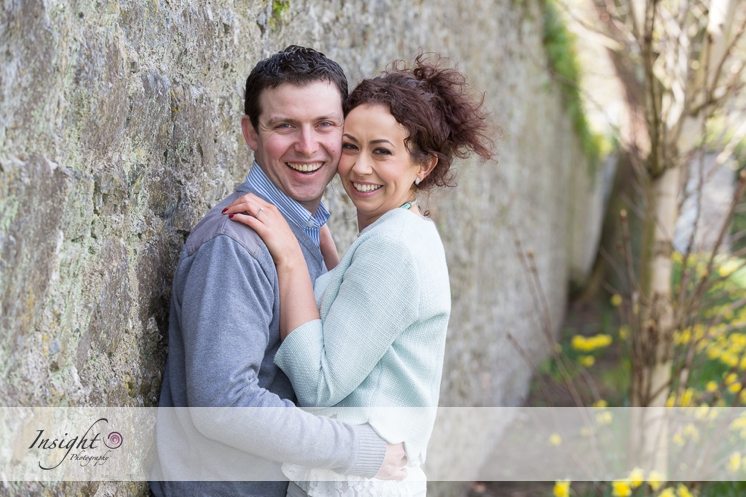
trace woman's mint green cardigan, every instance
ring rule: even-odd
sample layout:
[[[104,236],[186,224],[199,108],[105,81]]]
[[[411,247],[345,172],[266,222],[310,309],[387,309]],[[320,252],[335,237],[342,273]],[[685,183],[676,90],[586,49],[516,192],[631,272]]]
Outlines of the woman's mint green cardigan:
[[[449,279],[443,245],[433,222],[408,210],[399,208],[391,210],[361,232],[335,269],[317,278],[315,292],[321,319],[306,323],[292,331],[284,341],[276,355],[275,363],[289,376],[301,406],[332,407],[322,412],[352,423],[369,423],[386,440],[393,443],[404,442],[410,463],[423,464],[438,401],[447,326],[451,307]],[[389,409],[392,407],[430,407],[434,409]]]

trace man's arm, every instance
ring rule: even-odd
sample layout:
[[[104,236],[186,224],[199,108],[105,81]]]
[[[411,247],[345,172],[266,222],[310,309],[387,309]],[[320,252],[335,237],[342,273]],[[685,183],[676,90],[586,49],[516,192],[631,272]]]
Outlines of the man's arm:
[[[231,410],[230,424],[212,416],[193,415],[195,425],[205,436],[264,458],[316,467],[325,467],[347,473],[371,477],[380,469],[387,445],[367,426],[351,426],[326,418],[312,415],[294,407],[292,403],[259,386],[258,374],[268,342],[274,297],[272,275],[268,275],[254,256],[242,245],[228,236],[219,235],[199,248],[191,262],[180,304],[182,330],[185,350],[186,392],[189,406],[218,407],[254,407],[244,416],[235,416],[243,410]],[[255,256],[269,258],[269,254],[263,252]]]

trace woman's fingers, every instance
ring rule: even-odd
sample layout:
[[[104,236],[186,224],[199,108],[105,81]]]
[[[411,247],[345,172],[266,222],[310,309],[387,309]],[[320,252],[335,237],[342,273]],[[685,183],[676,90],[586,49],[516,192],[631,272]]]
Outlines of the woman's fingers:
[[[230,219],[235,220],[254,228],[257,224],[250,224],[247,222],[247,218],[255,221],[260,225],[264,227],[265,223],[270,224],[270,216],[267,210],[260,206],[249,204],[245,206],[244,210],[232,213],[227,211],[223,214],[227,215]]]
[[[275,206],[255,194],[249,193],[238,198],[221,212],[226,215],[246,212],[253,215],[261,209],[267,209]]]
[[[254,230],[261,238],[266,231],[267,227],[258,219],[254,216],[240,213],[230,214],[229,216],[232,221],[236,221],[248,226]]]
[[[285,221],[280,212],[275,205],[264,200],[254,194],[246,194],[234,202],[222,211],[224,215],[226,215],[231,219],[242,223],[254,229],[266,242],[266,237],[267,231],[263,229],[271,226],[275,229],[281,228]]]

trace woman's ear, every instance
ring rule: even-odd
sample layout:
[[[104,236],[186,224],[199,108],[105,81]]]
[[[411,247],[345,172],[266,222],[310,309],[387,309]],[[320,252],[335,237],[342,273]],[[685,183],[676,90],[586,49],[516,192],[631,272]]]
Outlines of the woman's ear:
[[[426,178],[432,171],[437,165],[438,161],[438,157],[434,154],[430,154],[426,160],[420,165],[420,169],[417,175],[417,179],[416,183],[418,184],[426,179]]]

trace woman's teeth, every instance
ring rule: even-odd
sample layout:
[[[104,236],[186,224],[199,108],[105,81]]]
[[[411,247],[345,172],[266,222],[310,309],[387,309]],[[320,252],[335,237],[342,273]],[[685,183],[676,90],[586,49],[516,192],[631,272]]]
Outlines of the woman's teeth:
[[[364,193],[373,191],[383,187],[381,186],[383,185],[364,184],[356,183],[352,183],[353,187],[358,191]]]

